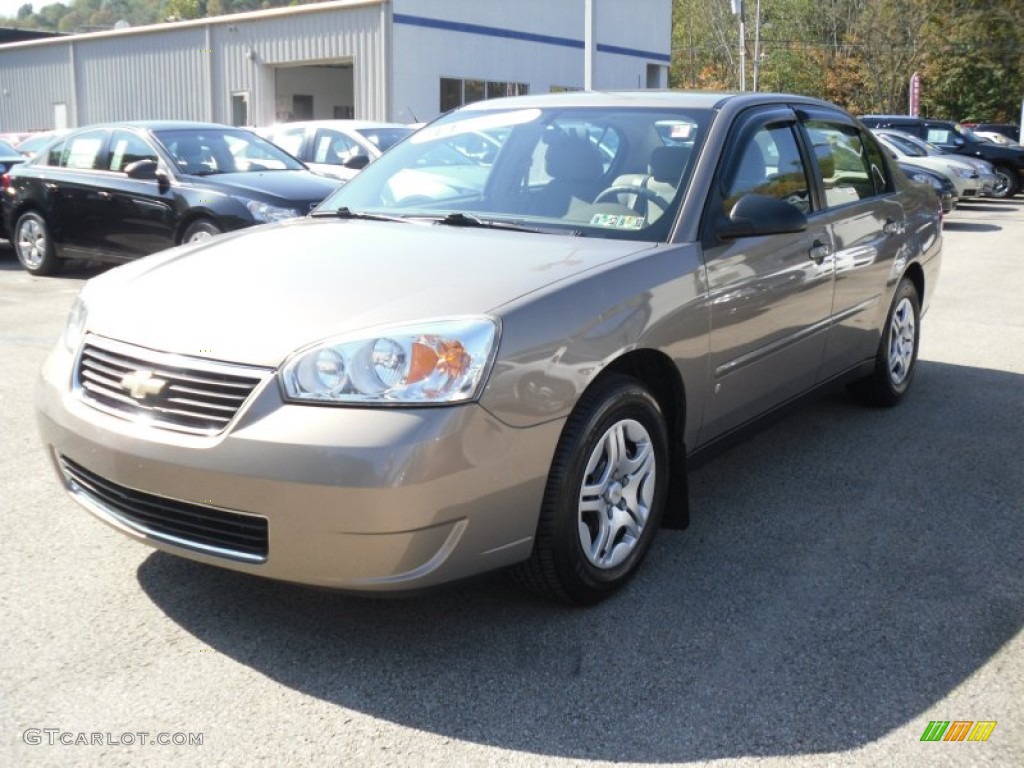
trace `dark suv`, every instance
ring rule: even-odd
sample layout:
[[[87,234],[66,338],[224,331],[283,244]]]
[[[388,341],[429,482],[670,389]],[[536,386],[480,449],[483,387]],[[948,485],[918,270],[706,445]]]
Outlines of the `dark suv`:
[[[1011,197],[1021,190],[1024,180],[1024,149],[999,145],[983,140],[967,128],[954,122],[913,117],[905,115],[866,115],[859,119],[870,128],[887,128],[906,132],[919,137],[952,153],[979,157],[991,163],[1000,178],[992,194],[996,197]]]

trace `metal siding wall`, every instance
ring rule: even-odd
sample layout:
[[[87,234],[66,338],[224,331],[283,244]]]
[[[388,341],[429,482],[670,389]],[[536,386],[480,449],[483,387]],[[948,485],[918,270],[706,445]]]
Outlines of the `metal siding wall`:
[[[115,36],[93,40],[81,38],[76,41],[76,66],[80,88],[78,96],[78,124],[137,119],[204,119],[208,117],[210,52],[206,51],[205,31],[201,26],[182,29],[166,29],[152,34]]]
[[[381,11],[379,5],[247,21],[232,25],[218,25],[215,36],[218,46],[224,46],[221,60],[225,63],[223,82],[227,90],[249,90],[257,94],[256,71],[262,79],[271,78],[270,93],[273,89],[274,66],[347,60],[354,61],[355,110],[357,118],[366,119],[383,119],[387,116],[386,91],[386,70],[381,49]],[[263,123],[273,119],[273,105],[260,104],[253,107],[255,113]],[[249,59],[249,50],[255,54],[255,60]],[[229,27],[234,27],[238,31],[228,32]]]
[[[54,102],[67,102],[70,126],[113,120],[142,119],[193,119],[231,122],[231,92],[246,91],[250,93],[250,113],[253,123],[273,121],[274,67],[344,60],[354,62],[355,116],[366,119],[386,119],[389,115],[381,4],[252,19],[230,18],[208,25],[171,25],[138,32],[83,37],[24,49],[0,48],[0,131],[52,127]],[[76,115],[69,50],[74,45],[78,87]]]
[[[54,113],[53,106],[56,102],[67,104],[69,122],[74,120],[72,109],[73,95],[69,62],[69,49],[66,44],[20,49],[7,49],[2,55],[0,71],[0,131],[20,131],[53,128]]]

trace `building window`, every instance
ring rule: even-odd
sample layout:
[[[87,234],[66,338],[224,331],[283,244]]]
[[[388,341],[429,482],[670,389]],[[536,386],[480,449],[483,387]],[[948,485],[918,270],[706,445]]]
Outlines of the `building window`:
[[[580,87],[551,85],[548,92],[555,93],[559,93],[580,91],[584,90]]]
[[[442,113],[466,104],[481,100],[511,96],[524,95],[529,94],[529,85],[524,83],[500,82],[493,81],[487,82],[478,79],[440,78],[440,109]]]

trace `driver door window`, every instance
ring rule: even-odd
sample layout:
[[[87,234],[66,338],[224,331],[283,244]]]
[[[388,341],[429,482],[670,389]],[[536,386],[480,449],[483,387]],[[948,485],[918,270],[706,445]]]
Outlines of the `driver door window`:
[[[737,156],[737,160],[725,175],[724,213],[728,215],[739,198],[747,194],[758,194],[777,198],[792,204],[804,213],[809,213],[810,207],[808,176],[791,127],[786,126],[763,126],[756,131]]]
[[[130,132],[117,130],[113,133],[107,153],[107,166],[110,171],[123,172],[131,164],[141,160],[150,160],[157,162],[158,158],[154,149],[140,137]]]

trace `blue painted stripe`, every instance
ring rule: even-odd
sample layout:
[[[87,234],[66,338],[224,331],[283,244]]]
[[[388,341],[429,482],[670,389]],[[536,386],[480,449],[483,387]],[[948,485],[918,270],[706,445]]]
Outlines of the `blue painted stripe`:
[[[394,23],[502,38],[554,45],[582,50],[586,47],[584,41],[567,38],[466,23],[443,20],[397,13],[393,15]],[[669,55],[610,45],[598,44],[596,49],[600,52],[624,55],[667,62],[672,61]]]
[[[512,39],[583,49],[585,45],[582,41],[559,37],[517,31],[473,24],[442,20],[396,13],[393,17],[394,23],[407,24],[417,26]]]
[[[670,63],[672,59],[670,55],[652,52],[648,52],[641,50],[603,44],[598,43],[596,47],[599,52],[603,52],[649,59],[653,59]]]

